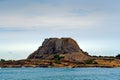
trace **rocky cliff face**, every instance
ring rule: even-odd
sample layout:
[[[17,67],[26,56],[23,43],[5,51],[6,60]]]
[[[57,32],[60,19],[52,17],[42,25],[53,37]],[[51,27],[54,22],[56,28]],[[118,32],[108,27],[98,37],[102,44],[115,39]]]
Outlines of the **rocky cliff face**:
[[[86,60],[92,58],[84,52],[83,53],[82,49],[80,49],[76,41],[71,38],[59,38],[61,39],[57,38],[48,38],[50,39],[45,39],[43,43],[42,42],[42,46],[39,47],[38,50],[35,51],[35,52],[28,56],[28,59],[52,59],[54,55],[57,55],[55,54],[59,55],[63,55],[65,57],[64,59],[71,61],[81,61]]]

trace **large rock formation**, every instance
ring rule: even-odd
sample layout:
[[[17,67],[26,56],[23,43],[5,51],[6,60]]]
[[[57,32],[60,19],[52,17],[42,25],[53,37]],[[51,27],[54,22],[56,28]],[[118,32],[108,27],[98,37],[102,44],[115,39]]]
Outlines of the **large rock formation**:
[[[75,40],[74,40],[71,38],[59,38],[61,39],[57,38],[48,38],[50,39],[45,39],[43,43],[42,42],[42,46],[39,47],[38,50],[35,51],[35,52],[28,56],[28,59],[51,59],[55,56],[53,55],[60,55],[64,56],[64,59],[70,61],[82,61],[87,60],[92,58],[87,54],[85,54],[87,53],[81,50],[83,49],[80,49],[78,45]]]

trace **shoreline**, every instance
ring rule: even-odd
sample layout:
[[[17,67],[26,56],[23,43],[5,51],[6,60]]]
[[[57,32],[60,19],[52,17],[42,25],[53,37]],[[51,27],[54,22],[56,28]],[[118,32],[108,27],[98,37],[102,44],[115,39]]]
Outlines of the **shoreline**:
[[[0,67],[0,69],[7,68],[120,68],[120,67],[116,67],[106,66],[91,66],[93,67],[89,66],[77,67],[31,67],[33,66],[29,67],[25,67],[24,66],[20,67]]]
[[[25,68],[23,67],[27,68],[31,67],[32,68],[39,68],[37,67],[42,68],[89,68],[90,67],[95,68],[99,67],[100,68],[115,68],[120,67],[120,60],[118,59],[109,60],[101,59],[95,59],[94,62],[96,63],[87,63],[83,62],[85,63],[78,62],[74,62],[61,60],[59,63],[53,60],[45,60],[33,59],[29,60],[25,59],[25,60],[12,61],[0,62],[0,68]]]

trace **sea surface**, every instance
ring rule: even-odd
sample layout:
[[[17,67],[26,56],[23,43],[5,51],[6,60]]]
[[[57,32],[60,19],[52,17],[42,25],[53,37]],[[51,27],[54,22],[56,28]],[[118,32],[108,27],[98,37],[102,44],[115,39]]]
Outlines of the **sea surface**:
[[[120,80],[120,68],[0,68],[0,80]]]

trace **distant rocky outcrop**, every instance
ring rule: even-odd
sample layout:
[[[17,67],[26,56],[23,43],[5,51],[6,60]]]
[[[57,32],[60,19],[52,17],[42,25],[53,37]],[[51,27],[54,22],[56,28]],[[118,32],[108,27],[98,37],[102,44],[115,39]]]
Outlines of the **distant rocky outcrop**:
[[[73,61],[79,61],[79,62],[93,58],[87,54],[85,54],[87,53],[81,50],[76,41],[71,38],[48,38],[50,39],[45,39],[43,43],[42,42],[42,46],[39,47],[38,50],[37,50],[31,54],[29,55],[27,59],[54,59],[52,58],[56,55],[60,55],[64,56],[64,60]]]

